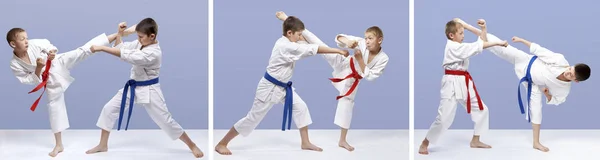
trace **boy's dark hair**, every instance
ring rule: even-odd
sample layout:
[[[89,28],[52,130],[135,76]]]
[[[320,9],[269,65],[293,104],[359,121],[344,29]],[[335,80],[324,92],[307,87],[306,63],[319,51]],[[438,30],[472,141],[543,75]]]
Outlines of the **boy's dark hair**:
[[[591,70],[589,66],[583,63],[579,63],[575,65],[574,68],[576,79],[578,81],[583,81],[587,80],[590,76],[591,72]]]
[[[450,37],[450,33],[454,33],[455,34],[458,30],[458,28],[462,26],[461,24],[455,21],[452,20],[448,22],[447,23],[445,27],[445,33],[447,38],[450,39],[451,39]]]
[[[10,44],[11,41],[15,41],[17,37],[17,34],[23,32],[25,32],[25,30],[21,28],[12,28],[12,29],[8,31],[6,38],[8,43]]]
[[[140,32],[147,35],[154,34],[157,36],[158,29],[158,25],[157,25],[156,21],[151,18],[146,18],[142,20],[137,24],[135,31]]]
[[[290,31],[295,32],[300,31],[305,29],[304,23],[299,19],[298,18],[293,16],[290,16],[284,21],[283,26],[283,36],[286,36],[287,31],[288,31],[292,30]]]

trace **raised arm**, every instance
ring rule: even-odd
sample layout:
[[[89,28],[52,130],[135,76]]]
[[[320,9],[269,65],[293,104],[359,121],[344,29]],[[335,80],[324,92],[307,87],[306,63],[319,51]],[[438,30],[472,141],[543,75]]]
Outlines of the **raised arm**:
[[[461,19],[457,18],[454,18],[453,21],[460,23],[465,29],[471,32],[477,36],[481,36],[481,33],[482,31],[467,23]],[[487,41],[487,39],[484,40]]]
[[[568,65],[566,60],[562,54],[556,53],[548,49],[543,47],[536,43],[531,42],[522,38],[516,36],[512,38],[513,42],[517,42],[522,43],[529,47],[530,49],[530,53],[535,55],[539,57],[544,61],[548,63],[563,63],[566,65]]]
[[[459,23],[467,30],[480,37],[479,38],[484,42],[483,45],[483,49],[484,49],[495,46],[501,46],[506,47],[508,46],[508,42],[507,41],[495,42],[488,42],[487,35],[487,25],[485,20],[483,19],[479,19],[478,21],[478,25],[481,29],[482,30],[478,29],[471,25],[458,18],[453,19],[453,20]]]
[[[481,29],[481,33],[479,35],[481,39],[485,42],[488,42],[487,35],[487,28],[485,20],[481,19],[478,20],[478,25]]]

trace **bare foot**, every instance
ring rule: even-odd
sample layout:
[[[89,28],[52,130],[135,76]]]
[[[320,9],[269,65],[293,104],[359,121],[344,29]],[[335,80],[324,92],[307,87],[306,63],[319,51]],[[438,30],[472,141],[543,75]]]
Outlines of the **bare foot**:
[[[218,144],[215,148],[215,151],[222,155],[232,155],[232,152],[228,149],[226,145],[222,145]]]
[[[92,154],[102,152],[107,152],[108,148],[107,146],[103,146],[99,145],[95,147],[87,151],[86,150],[86,154]]]
[[[339,142],[339,147],[343,148],[349,151],[353,151],[355,149],[354,147],[349,145],[346,141],[342,141],[344,142]]]
[[[544,152],[548,152],[549,150],[550,149],[544,146],[540,143],[535,143],[533,147],[533,148]]]
[[[192,152],[196,158],[200,158],[204,156],[203,152],[196,146],[195,145],[191,148],[190,148]]]
[[[470,144],[470,147],[473,148],[492,148],[491,146],[482,142],[478,141],[473,142],[473,140]]]
[[[124,35],[122,36],[126,36],[130,35],[134,33],[136,33],[136,28],[137,24],[134,25],[128,28],[124,31]]]
[[[426,155],[428,155],[429,154],[428,149],[428,144],[421,144],[419,150],[419,154]]]
[[[276,17],[280,20],[284,21],[289,17],[284,13],[286,12],[280,11],[278,12],[276,12]]]
[[[55,147],[49,154],[49,156],[54,157],[55,157],[64,150],[63,146],[55,146]]]
[[[305,150],[319,151],[319,152],[323,151],[323,149],[311,143],[303,143],[301,146],[302,149]]]

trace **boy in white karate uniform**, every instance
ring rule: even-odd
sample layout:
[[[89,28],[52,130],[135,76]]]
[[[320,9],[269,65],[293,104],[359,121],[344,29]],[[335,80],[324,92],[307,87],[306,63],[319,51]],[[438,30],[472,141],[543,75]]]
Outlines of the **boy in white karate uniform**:
[[[526,76],[529,69],[529,78],[531,81],[531,90],[525,90],[530,93],[530,100],[524,96],[521,105],[523,106],[522,113],[527,115],[526,119],[532,123],[533,137],[533,148],[545,152],[550,150],[540,143],[539,137],[542,118],[542,94],[547,98],[546,104],[558,105],[563,103],[570,92],[571,82],[579,82],[587,80],[590,76],[591,70],[588,65],[581,63],[571,66],[562,54],[553,52],[539,45],[518,37],[512,37],[513,42],[517,42],[525,44],[533,55],[527,53],[512,46],[504,47],[492,47],[488,48],[492,53],[514,65],[515,72],[518,78],[522,78]],[[462,21],[458,21],[467,29],[475,34],[484,34],[486,33]],[[488,40],[492,43],[501,41],[494,35],[487,33]],[[524,80],[523,86],[528,87],[527,80]]]
[[[339,47],[351,49],[355,49],[355,54],[351,57],[346,57],[334,54],[324,54],[322,55],[334,70],[332,74],[336,78],[332,78],[332,83],[339,92],[340,96],[336,97],[338,101],[334,123],[341,128],[341,133],[338,146],[352,152],[355,148],[349,144],[346,139],[348,130],[350,126],[353,112],[354,102],[359,80],[363,78],[367,80],[372,81],[381,76],[389,60],[387,54],[381,50],[381,44],[383,40],[383,32],[378,26],[369,27],[365,32],[365,38],[361,38],[342,34],[336,36],[335,41]],[[317,44],[323,46],[328,46],[315,35],[306,29],[302,34],[306,41],[311,44]],[[284,12],[276,12],[277,18],[283,21],[288,17]]]
[[[138,40],[123,43],[121,38],[124,34],[126,26],[124,23],[119,24],[119,33],[116,39],[115,47],[99,46],[92,46],[92,52],[102,51],[118,57],[122,60],[133,65],[130,76],[131,80],[128,81],[125,88],[120,90],[110,101],[105,104],[96,125],[103,130],[101,132],[101,137],[99,145],[87,151],[87,155],[100,152],[106,152],[108,149],[108,139],[111,131],[115,123],[119,119],[118,125],[120,129],[124,114],[129,111],[125,129],[127,129],[131,115],[133,104],[141,104],[156,124],[173,140],[179,139],[186,144],[196,158],[203,157],[203,153],[188,136],[183,129],[172,117],[165,102],[158,79],[162,60],[162,52],[157,39],[158,25],[152,18],[146,18],[134,26],[138,36]]]
[[[75,65],[84,60],[92,54],[89,48],[93,45],[105,46],[116,39],[117,33],[107,36],[103,33],[76,49],[65,53],[57,54],[58,50],[48,39],[33,39],[29,40],[26,31],[21,28],[12,28],[7,34],[7,41],[13,50],[13,57],[10,62],[10,67],[16,77],[22,84],[33,85],[38,85],[31,93],[43,88],[44,90],[38,99],[32,106],[30,110],[35,111],[38,102],[47,88],[48,107],[50,126],[55,138],[55,147],[48,155],[54,157],[64,150],[61,133],[70,127],[66,107],[64,94],[70,85],[75,79],[71,76],[70,71]]]
[[[239,134],[243,136],[248,136],[257,126],[274,104],[281,103],[285,98],[284,109],[284,123],[281,130],[285,130],[285,125],[289,130],[291,123],[292,116],[296,126],[299,129],[302,141],[301,148],[307,150],[322,151],[322,149],[314,145],[309,141],[308,134],[308,127],[312,122],[309,111],[306,104],[294,90],[290,80],[293,74],[296,61],[317,54],[340,54],[348,57],[348,51],[321,46],[314,44],[302,44],[296,43],[301,39],[303,30],[305,29],[303,22],[296,17],[290,16],[283,22],[283,36],[277,40],[273,49],[264,77],[260,80],[257,88],[254,102],[251,109],[247,115],[238,121],[215,147],[216,152],[223,155],[232,155],[231,151],[227,147],[228,143]]]
[[[476,42],[470,43],[463,43],[464,37],[464,27],[459,23],[459,19],[455,19],[446,23],[446,35],[447,39],[442,67],[445,69],[445,74],[442,79],[441,99],[438,111],[438,115],[432,124],[428,132],[419,149],[419,154],[429,154],[428,149],[429,143],[435,143],[439,141],[439,137],[448,129],[454,120],[457,104],[460,103],[466,107],[467,113],[471,114],[471,120],[475,123],[474,132],[470,145],[471,148],[491,148],[491,146],[480,141],[480,136],[489,129],[489,113],[485,104],[480,98],[470,74],[467,70],[469,65],[469,58],[480,53],[486,48],[493,46],[507,46],[507,41],[499,41],[492,43],[485,42],[485,36],[480,36]],[[480,26],[484,32],[486,31],[484,23]]]

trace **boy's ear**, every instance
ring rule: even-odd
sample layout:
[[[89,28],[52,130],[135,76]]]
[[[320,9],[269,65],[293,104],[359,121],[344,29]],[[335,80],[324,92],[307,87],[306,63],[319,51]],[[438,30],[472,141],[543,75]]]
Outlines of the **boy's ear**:
[[[15,42],[14,41],[10,41],[10,43],[9,43],[11,47],[11,48],[15,48],[16,46]]]
[[[150,38],[154,40],[155,40],[156,36],[155,34],[150,34]]]

